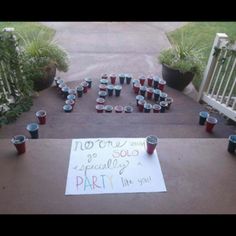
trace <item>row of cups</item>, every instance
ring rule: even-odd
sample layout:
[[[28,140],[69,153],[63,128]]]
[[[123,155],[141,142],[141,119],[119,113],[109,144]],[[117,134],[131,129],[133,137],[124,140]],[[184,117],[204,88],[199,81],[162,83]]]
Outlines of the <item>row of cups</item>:
[[[38,139],[39,135],[39,124],[42,125],[46,124],[46,118],[47,114],[45,110],[40,110],[35,113],[35,114],[38,119],[38,123],[29,123],[26,127],[27,131],[29,132],[32,139]],[[25,143],[27,139],[26,136],[22,135],[16,135],[12,137],[11,141],[14,145],[19,155],[25,153],[26,149]]]
[[[119,77],[119,82],[120,84],[124,84],[126,81],[126,84],[130,84],[132,79],[132,75],[128,74],[123,74],[123,73],[118,75],[117,77],[117,75],[113,73],[108,76],[107,74],[102,74],[101,77],[100,83],[103,84],[109,85],[108,84],[110,78],[110,83],[113,85],[117,84],[116,83],[116,81]]]
[[[138,94],[140,90],[142,91],[146,91],[146,87],[148,87],[154,89],[158,89],[162,91],[164,91],[165,85],[166,85],[166,81],[157,76],[153,77],[148,77],[147,80],[147,86],[145,86],[145,78],[144,76],[138,79],[134,79],[132,83],[133,83],[133,89],[134,93]]]
[[[115,92],[115,96],[118,97],[119,97],[121,93],[122,87],[121,85],[114,85],[116,86],[110,85],[101,84],[100,83],[99,88],[98,96],[102,98],[106,98],[106,96],[113,96],[114,90]]]
[[[163,90],[165,85],[166,85],[166,81],[162,79],[158,76],[147,76],[146,79],[144,75],[140,75],[138,79],[133,79],[133,84],[139,83],[143,87],[145,83],[150,87],[158,88],[158,86],[160,90]],[[103,83],[108,84],[110,78],[110,83],[114,85],[116,83],[116,79],[119,78],[119,82],[120,84],[124,84],[125,82],[128,84],[130,84],[133,77],[129,74],[125,74],[123,73],[118,75],[114,74],[115,73],[109,75],[105,73],[106,74],[102,74],[101,77],[100,83]]]
[[[98,114],[99,113],[103,113],[104,111],[108,113],[111,113],[113,110],[113,106],[109,105],[99,104],[97,104],[95,108],[96,108]],[[125,106],[117,105],[114,107],[115,112],[118,113],[122,113],[124,111],[126,113],[132,113],[133,111],[133,107],[128,105],[129,106]]]
[[[67,86],[65,82],[59,77],[55,77],[54,79],[56,86],[63,96],[66,99],[69,94],[73,94],[76,95],[76,93],[78,97],[83,97],[81,96],[85,93],[87,93],[88,89],[92,87],[92,79],[90,78],[85,78],[83,82],[75,89],[73,89]]]
[[[88,78],[84,79],[84,80],[76,89],[72,89],[67,86],[64,82],[64,81],[59,78],[61,77],[55,77],[55,81],[56,85],[61,92],[61,93],[66,100],[65,101],[65,105],[63,106],[63,110],[68,113],[68,112],[72,112],[75,104],[76,99],[76,95],[77,95],[79,99],[85,93],[87,93],[88,89],[92,87],[92,79]]]
[[[151,104],[146,102],[144,96],[140,95],[137,95],[136,98],[136,103],[138,107],[140,112],[150,112],[152,108],[153,110],[153,112],[156,113],[160,112],[163,113],[166,111],[164,110],[169,110],[173,102],[173,98],[168,96],[166,93],[163,93],[161,94],[165,94],[165,96],[161,96],[159,101],[159,99],[155,100],[156,101],[160,103],[158,104],[151,105]]]

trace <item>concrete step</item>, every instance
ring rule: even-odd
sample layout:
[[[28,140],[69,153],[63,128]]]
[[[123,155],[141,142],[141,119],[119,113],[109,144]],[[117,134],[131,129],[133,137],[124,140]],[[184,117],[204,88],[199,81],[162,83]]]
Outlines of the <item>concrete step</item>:
[[[164,138],[227,138],[229,135],[234,133],[234,126],[226,126],[219,118],[219,122],[214,129],[214,133],[210,134],[205,131],[205,127],[198,124],[198,116],[195,116],[191,113],[184,115],[180,113],[173,115],[170,113],[160,113],[156,114],[150,113],[133,113],[129,114],[125,113],[120,114],[114,113],[106,113],[100,114],[96,113],[92,114],[86,113],[66,113],[62,112],[58,115],[48,114],[47,119],[47,125],[40,125],[40,138],[68,138],[103,137],[141,137],[146,136],[152,133]],[[12,135],[19,134],[29,135],[25,127],[28,123],[37,121],[34,116],[27,122],[23,117],[16,122],[16,123],[5,126],[0,129],[0,138],[11,138]]]

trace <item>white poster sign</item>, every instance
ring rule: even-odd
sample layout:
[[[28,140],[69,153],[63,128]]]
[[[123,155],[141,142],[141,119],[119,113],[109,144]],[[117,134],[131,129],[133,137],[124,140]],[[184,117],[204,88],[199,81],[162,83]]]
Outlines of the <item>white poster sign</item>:
[[[72,142],[70,157],[65,195],[95,194],[116,193],[154,192],[162,192],[166,191],[166,189],[156,149],[152,155],[147,154],[145,140],[144,138],[100,138],[96,139],[73,139]]]

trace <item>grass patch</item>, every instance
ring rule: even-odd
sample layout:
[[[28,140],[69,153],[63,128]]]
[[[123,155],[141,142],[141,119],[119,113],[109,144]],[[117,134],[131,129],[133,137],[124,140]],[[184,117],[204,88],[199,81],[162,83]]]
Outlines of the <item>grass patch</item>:
[[[15,31],[21,34],[26,35],[30,38],[29,39],[36,33],[42,30],[45,32],[43,37],[45,37],[45,39],[52,39],[54,36],[56,31],[55,30],[43,25],[43,24],[35,22],[0,22],[0,30],[1,32],[3,28],[7,27],[11,27],[15,28]]]
[[[167,36],[171,43],[173,39],[176,40],[180,40],[182,32],[183,32],[185,37],[191,42],[197,41],[200,48],[204,48],[203,52],[204,58],[204,64],[207,65],[207,63],[210,53],[215,37],[216,33],[225,33],[229,36],[230,40],[234,42],[236,39],[236,22],[196,22],[192,23],[189,23],[186,25],[174,31],[168,33]],[[200,86],[202,79],[201,77],[195,77],[193,81],[194,86],[198,90]]]

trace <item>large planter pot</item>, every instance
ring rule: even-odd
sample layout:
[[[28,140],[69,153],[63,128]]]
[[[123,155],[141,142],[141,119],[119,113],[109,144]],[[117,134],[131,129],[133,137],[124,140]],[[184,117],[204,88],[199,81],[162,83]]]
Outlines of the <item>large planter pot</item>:
[[[169,87],[176,89],[180,91],[181,91],[193,80],[194,74],[191,72],[182,73],[178,70],[172,68],[164,64],[162,64],[162,76],[163,78],[166,82]]]
[[[56,65],[52,64],[51,64],[45,68],[45,74],[44,78],[40,78],[34,79],[34,85],[33,83],[34,87],[35,92],[36,91],[40,91],[47,88],[51,86],[54,80],[54,78],[56,75]]]

